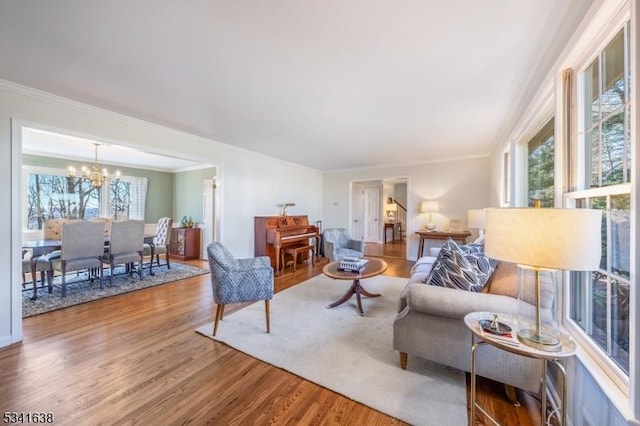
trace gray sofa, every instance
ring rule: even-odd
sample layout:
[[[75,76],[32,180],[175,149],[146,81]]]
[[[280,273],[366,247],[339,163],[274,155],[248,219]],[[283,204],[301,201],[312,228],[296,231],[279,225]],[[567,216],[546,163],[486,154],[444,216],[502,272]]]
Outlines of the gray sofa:
[[[399,304],[399,312],[394,322],[393,343],[394,349],[400,352],[401,367],[406,369],[408,358],[414,356],[450,366],[470,373],[471,347],[471,333],[464,323],[464,316],[469,313],[479,311],[500,312],[517,316],[521,311],[533,315],[534,305],[518,301],[516,285],[516,265],[501,262],[482,292],[472,292],[424,284],[424,281],[437,257],[423,257],[414,265],[410,279],[402,293]],[[512,354],[488,345],[478,349],[476,369],[478,375],[531,392],[538,392],[540,388],[542,366],[540,361]],[[544,282],[542,278],[542,315],[546,318],[550,317],[555,287],[552,281]],[[527,299],[531,300],[532,295],[527,295]]]

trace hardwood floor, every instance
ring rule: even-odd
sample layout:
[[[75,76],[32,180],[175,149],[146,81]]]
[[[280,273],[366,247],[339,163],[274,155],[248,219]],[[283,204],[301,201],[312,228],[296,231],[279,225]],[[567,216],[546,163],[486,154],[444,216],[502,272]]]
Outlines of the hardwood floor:
[[[52,412],[58,424],[220,424],[403,424],[397,420],[214,341],[198,336],[193,330],[212,319],[214,308],[208,274],[28,318],[23,321],[24,341],[0,350],[0,410],[20,412]],[[527,395],[521,395],[523,407],[515,408],[505,397],[500,386],[487,380],[480,380],[479,396],[484,406],[505,424],[539,424],[536,401]],[[276,278],[276,291],[281,291],[320,273],[327,260],[322,259],[315,267],[300,265],[294,274],[290,268]],[[400,258],[388,258],[388,275],[408,277],[412,263]],[[185,262],[207,268],[206,261]],[[233,312],[242,306],[230,306],[225,313]]]

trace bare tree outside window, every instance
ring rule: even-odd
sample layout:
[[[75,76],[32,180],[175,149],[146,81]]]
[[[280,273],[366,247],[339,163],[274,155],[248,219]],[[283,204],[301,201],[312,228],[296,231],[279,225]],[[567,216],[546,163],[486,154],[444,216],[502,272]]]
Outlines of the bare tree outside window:
[[[76,219],[88,219],[100,216],[100,189],[92,187],[89,182],[81,179],[70,179],[65,176],[46,174],[29,173],[28,177],[27,192],[27,229],[41,229],[45,220],[61,218]]]

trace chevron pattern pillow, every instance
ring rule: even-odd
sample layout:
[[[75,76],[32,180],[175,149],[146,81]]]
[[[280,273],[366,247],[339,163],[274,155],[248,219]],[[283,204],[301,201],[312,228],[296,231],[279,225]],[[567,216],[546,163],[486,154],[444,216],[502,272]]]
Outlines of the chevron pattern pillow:
[[[427,284],[476,292],[481,290],[487,282],[497,265],[496,261],[485,256],[483,252],[467,252],[459,247],[453,240],[448,239],[442,247],[434,264],[429,274],[425,280]]]

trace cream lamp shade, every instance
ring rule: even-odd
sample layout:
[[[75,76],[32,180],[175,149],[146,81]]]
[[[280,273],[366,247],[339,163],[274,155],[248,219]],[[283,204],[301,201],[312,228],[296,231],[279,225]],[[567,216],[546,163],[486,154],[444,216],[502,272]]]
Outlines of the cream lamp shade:
[[[438,201],[434,200],[424,200],[423,202],[422,200],[420,207],[420,211],[421,213],[425,213],[438,212],[439,208]]]
[[[541,294],[540,271],[548,270],[592,271],[599,268],[601,253],[601,231],[602,211],[590,209],[520,208],[492,209],[486,209],[485,254],[490,258],[518,264],[519,270],[529,270],[534,273],[535,321],[532,325],[519,327],[517,334],[518,340],[524,344],[543,351],[556,352],[562,349],[561,341],[555,330],[543,327],[541,312]],[[518,285],[526,285],[519,280]]]
[[[591,209],[520,208],[506,208],[502,209],[488,208],[486,212],[486,223],[485,252],[487,256],[495,259],[538,268],[557,269],[577,271],[590,271],[598,269],[601,256],[601,229],[602,211]]]
[[[467,224],[468,228],[477,229],[481,230],[485,228],[485,209],[472,209],[468,210],[467,217]]]
[[[391,223],[395,222],[395,213],[397,210],[397,205],[394,203],[387,203],[385,206],[384,210],[386,211],[386,216],[387,214],[386,221],[387,223]]]

